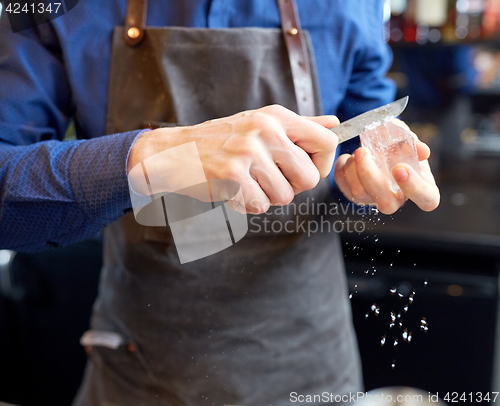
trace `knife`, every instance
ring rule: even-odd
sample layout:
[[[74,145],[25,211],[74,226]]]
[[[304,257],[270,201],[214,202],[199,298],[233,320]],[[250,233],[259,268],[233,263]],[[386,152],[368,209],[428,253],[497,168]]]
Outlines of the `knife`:
[[[405,109],[410,98],[407,96],[396,101],[381,107],[369,111],[342,123],[330,129],[333,132],[337,135],[340,143],[344,142],[351,139],[364,132],[366,128],[376,123],[382,124],[400,115]]]

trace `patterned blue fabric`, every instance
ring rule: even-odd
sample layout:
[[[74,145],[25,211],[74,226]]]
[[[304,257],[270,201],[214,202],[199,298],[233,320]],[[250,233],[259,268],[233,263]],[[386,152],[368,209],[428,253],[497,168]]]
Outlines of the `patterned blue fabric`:
[[[139,131],[104,136],[108,75],[113,27],[124,23],[127,0],[82,0],[72,11],[57,19],[36,28],[13,34],[5,11],[0,19],[0,247],[23,251],[32,251],[67,244],[88,238],[124,214],[131,206],[125,170],[127,154]],[[336,114],[343,120],[392,100],[394,96],[394,85],[383,77],[391,62],[391,53],[382,38],[382,0],[296,0],[303,27],[310,31],[316,55],[323,107],[327,114]],[[279,13],[274,0],[149,0],[147,23],[151,26],[179,26],[216,28],[249,26],[280,27]],[[62,141],[69,121],[73,117],[76,124],[78,141]]]

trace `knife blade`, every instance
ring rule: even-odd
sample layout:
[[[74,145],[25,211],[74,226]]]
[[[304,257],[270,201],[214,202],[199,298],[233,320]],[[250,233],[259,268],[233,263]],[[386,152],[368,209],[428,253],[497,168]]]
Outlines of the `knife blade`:
[[[351,139],[364,132],[367,127],[379,122],[382,124],[400,115],[405,109],[410,98],[407,96],[396,101],[381,107],[371,110],[344,122],[330,129],[333,132],[337,135],[340,143],[344,142]]]

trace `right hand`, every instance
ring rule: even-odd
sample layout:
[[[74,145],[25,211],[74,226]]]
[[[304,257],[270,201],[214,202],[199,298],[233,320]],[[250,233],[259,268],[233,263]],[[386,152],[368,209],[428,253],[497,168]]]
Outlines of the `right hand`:
[[[207,179],[227,179],[239,182],[246,207],[235,208],[239,211],[254,214],[264,213],[273,205],[288,205],[296,194],[314,188],[321,178],[327,177],[332,168],[338,141],[337,136],[328,129],[338,124],[338,119],[334,116],[302,117],[281,106],[274,105],[255,110],[242,112],[229,117],[209,121],[194,126],[161,128],[142,134],[133,144],[128,161],[128,171],[145,159],[158,153],[180,145],[195,141]],[[177,173],[185,177],[187,170],[177,167],[175,162],[163,162],[155,167],[156,175],[148,172],[148,176],[164,176],[166,185],[161,186],[164,192],[176,191],[176,184],[184,180],[175,178]],[[223,196],[213,196],[213,200],[228,200]],[[133,179],[128,179],[135,190]]]

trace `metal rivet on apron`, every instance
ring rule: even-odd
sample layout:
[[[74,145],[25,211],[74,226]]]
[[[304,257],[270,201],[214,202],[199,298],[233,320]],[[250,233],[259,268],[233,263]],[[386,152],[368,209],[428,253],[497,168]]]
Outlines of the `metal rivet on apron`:
[[[140,35],[140,30],[136,27],[132,27],[127,31],[127,35],[131,38],[134,39],[139,37]]]
[[[298,33],[298,29],[294,27],[293,27],[289,29],[288,32],[291,35],[297,35]]]
[[[132,353],[135,353],[137,351],[137,347],[133,344],[128,344],[127,347],[128,351]]]

